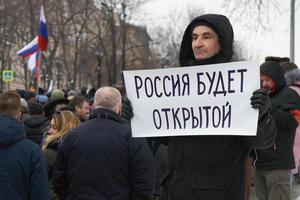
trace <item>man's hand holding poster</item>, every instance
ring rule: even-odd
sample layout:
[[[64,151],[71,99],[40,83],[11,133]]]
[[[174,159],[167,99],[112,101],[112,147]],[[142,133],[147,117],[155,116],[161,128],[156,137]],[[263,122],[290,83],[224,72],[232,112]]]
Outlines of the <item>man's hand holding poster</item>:
[[[124,71],[124,76],[127,94],[132,104],[134,115],[131,121],[132,133],[134,137],[175,136],[200,135],[239,135],[243,136],[256,135],[258,110],[251,108],[250,101],[253,91],[260,88],[259,73],[259,66],[254,62],[244,61],[209,65],[205,65],[193,67],[187,67],[160,69],[146,70]]]

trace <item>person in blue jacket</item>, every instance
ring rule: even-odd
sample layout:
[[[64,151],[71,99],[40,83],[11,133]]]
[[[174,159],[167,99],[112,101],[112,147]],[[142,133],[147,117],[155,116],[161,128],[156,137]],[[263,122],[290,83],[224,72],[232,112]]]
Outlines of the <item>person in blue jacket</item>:
[[[46,166],[39,146],[33,142],[26,138],[26,133],[24,128],[19,121],[21,114],[21,110],[20,95],[14,91],[8,91],[0,95],[0,200],[49,200],[48,180]]]

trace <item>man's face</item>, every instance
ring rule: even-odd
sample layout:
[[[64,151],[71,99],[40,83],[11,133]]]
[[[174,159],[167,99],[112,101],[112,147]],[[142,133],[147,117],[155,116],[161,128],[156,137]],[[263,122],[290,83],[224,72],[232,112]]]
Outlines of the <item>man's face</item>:
[[[36,101],[36,97],[31,97],[26,101],[29,103],[37,102]]]
[[[271,77],[261,74],[260,76],[261,84],[261,88],[265,89],[270,92],[271,92],[271,93],[275,91],[275,83],[272,79]]]
[[[89,117],[90,112],[89,111],[89,103],[85,101],[79,106],[76,106],[76,115],[80,118],[78,119],[82,119],[87,120]]]
[[[192,49],[196,60],[201,60],[206,59],[212,57],[218,53],[219,53],[220,49],[219,39],[217,34],[210,28],[208,26],[200,25],[201,26],[197,26],[193,29],[192,36]]]

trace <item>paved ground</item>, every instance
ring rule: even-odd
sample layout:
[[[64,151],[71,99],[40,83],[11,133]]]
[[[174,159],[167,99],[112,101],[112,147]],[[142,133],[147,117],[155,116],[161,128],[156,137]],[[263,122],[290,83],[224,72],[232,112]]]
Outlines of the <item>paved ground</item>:
[[[300,200],[300,184],[296,184],[298,185],[293,185],[292,188],[292,200]],[[255,188],[253,188],[251,195],[251,196],[250,200],[258,200],[255,193]]]

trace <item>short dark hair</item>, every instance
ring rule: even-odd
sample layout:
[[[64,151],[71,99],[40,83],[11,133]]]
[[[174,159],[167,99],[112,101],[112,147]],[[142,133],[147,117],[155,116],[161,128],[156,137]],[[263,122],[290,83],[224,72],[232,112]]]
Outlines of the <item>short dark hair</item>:
[[[9,115],[13,117],[15,117],[16,114],[21,111],[21,102],[19,93],[18,93],[15,91],[7,91],[0,95],[0,113],[3,113]]]
[[[29,105],[28,106],[30,115],[42,115],[44,111],[43,107],[40,103],[36,102],[31,102],[27,104]]]
[[[82,96],[76,96],[69,102],[69,106],[72,111],[75,112],[76,108],[76,106],[80,106],[85,102],[89,103],[89,101],[87,100],[88,99]]]

